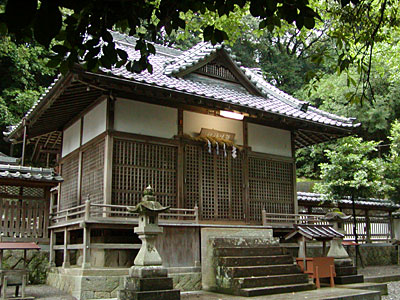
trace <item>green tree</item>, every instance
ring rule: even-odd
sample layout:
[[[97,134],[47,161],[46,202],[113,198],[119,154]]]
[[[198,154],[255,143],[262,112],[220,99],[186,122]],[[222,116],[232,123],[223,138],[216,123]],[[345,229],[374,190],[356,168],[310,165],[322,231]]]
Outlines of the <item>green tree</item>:
[[[43,47],[25,43],[19,44],[15,43],[8,37],[0,37],[0,129],[2,133],[7,125],[14,124],[18,122],[23,116],[53,79],[56,71],[46,66],[49,54]],[[7,152],[9,147],[1,138],[0,147],[0,151]]]
[[[331,200],[338,199],[344,196],[351,196],[356,198],[363,197],[382,197],[388,191],[389,187],[384,181],[383,177],[384,171],[384,164],[382,158],[369,158],[376,152],[379,142],[371,141],[363,141],[362,138],[352,137],[348,137],[340,140],[336,145],[335,149],[325,151],[329,163],[325,163],[321,164],[321,176],[322,182],[316,185],[316,190],[324,195],[327,199]]]
[[[321,164],[321,183],[316,184],[316,190],[321,193],[325,199],[330,200],[341,199],[345,196],[351,196],[352,201],[353,219],[353,231],[355,238],[355,242],[358,243],[356,214],[355,205],[355,200],[361,197],[378,197],[383,195],[390,187],[383,181],[384,164],[381,158],[370,158],[371,154],[377,151],[378,142],[370,141],[363,141],[362,138],[350,137],[341,139],[334,150],[325,150],[329,163]],[[356,247],[356,255],[361,257],[359,254],[358,244]]]

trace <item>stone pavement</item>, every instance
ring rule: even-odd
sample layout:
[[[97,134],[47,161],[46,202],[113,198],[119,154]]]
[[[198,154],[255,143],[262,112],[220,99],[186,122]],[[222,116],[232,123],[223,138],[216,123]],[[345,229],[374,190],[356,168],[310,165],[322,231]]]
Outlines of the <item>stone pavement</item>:
[[[250,300],[300,300],[304,299],[311,300],[326,300],[331,299],[350,300],[381,300],[380,293],[376,291],[372,291],[338,288],[322,288],[315,290],[302,292],[281,294],[265,296],[245,297],[213,293],[201,291],[202,292],[186,292],[181,294],[181,300]]]

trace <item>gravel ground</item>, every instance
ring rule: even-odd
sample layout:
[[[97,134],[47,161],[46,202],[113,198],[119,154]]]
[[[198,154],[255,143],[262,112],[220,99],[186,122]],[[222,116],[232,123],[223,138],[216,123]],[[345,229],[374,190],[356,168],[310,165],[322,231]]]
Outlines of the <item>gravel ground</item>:
[[[26,287],[26,295],[35,297],[36,299],[45,300],[77,300],[73,297],[52,287],[45,285],[31,285]],[[358,268],[358,273],[363,275],[367,277],[372,276],[387,275],[400,274],[400,266],[396,265],[389,266],[377,266],[362,268]],[[388,288],[389,296],[382,296],[382,300],[400,300],[400,281],[394,282],[388,282]],[[7,294],[11,296],[13,295],[15,288],[10,286],[7,291]],[[182,299],[186,299],[189,295],[185,295]]]
[[[386,296],[382,296],[382,300],[400,300],[400,282],[398,281],[394,281],[396,282],[391,282],[387,283],[388,285],[388,295]]]

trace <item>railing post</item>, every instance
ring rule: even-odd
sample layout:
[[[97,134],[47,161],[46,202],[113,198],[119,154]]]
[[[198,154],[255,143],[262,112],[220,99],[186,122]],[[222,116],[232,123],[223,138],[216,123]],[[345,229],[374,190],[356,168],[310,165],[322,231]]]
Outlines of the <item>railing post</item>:
[[[367,210],[365,210],[365,216],[366,232],[366,243],[371,243],[371,225],[369,215],[369,211]]]
[[[265,226],[266,224],[266,212],[265,208],[263,208],[261,214],[262,212],[262,225]]]
[[[194,210],[195,220],[195,221],[198,225],[199,221],[199,209],[197,205],[197,203],[196,203],[194,208],[195,212]]]
[[[89,196],[88,196],[87,200],[85,202],[84,220],[87,221],[90,219],[90,206],[91,202]]]

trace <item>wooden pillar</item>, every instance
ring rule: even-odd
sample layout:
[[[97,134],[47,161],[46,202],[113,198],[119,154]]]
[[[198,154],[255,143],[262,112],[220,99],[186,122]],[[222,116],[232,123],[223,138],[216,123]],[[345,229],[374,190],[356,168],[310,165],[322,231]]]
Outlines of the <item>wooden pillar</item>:
[[[178,135],[179,143],[178,147],[177,168],[177,207],[182,209],[185,205],[184,200],[184,145],[182,140],[183,132],[183,111],[182,109],[178,109],[178,125],[177,123],[178,131]],[[191,209],[194,207],[187,207]]]
[[[49,262],[49,267],[55,267],[55,253],[54,246],[56,242],[56,236],[54,230],[50,230],[50,245]]]
[[[294,208],[293,214],[298,214],[298,209],[297,190],[297,181],[296,168],[295,149],[295,132],[293,131],[291,131],[291,149],[293,161],[293,194],[294,200],[293,198],[294,204],[293,202]]]
[[[243,202],[244,208],[243,210],[245,215],[244,216],[244,221],[247,223],[251,222],[250,221],[250,207],[249,200],[250,202],[249,195],[249,158],[248,131],[248,124],[246,119],[244,119],[242,123],[243,125],[243,142],[244,146],[243,153]]]
[[[25,118],[24,117],[22,121],[23,129],[23,139],[22,150],[22,154],[21,165],[24,166],[25,160],[26,147],[27,129],[27,123]]]
[[[64,232],[64,240],[63,257],[63,262],[62,266],[63,268],[67,268],[70,267],[70,260],[68,248],[68,245],[70,241],[70,234],[67,228],[68,227],[65,227]]]
[[[112,168],[113,146],[113,137],[111,133],[114,129],[114,119],[115,103],[115,99],[111,96],[107,98],[106,126],[106,130],[107,134],[105,138],[104,161],[104,188],[103,192],[104,204],[112,204]]]
[[[91,267],[90,260],[90,256],[91,236],[91,232],[90,228],[88,224],[85,224],[83,228],[83,254],[82,269],[86,269]]]
[[[78,202],[77,200],[78,205],[81,204],[82,204],[82,191],[81,193],[82,187],[82,167],[83,159],[82,161],[83,154],[82,149],[83,133],[84,119],[82,116],[80,119],[80,136],[79,149],[78,168],[78,177],[77,188],[77,192]]]
[[[366,243],[371,243],[371,227],[369,215],[369,211],[367,210],[365,210],[365,214],[366,230]]]

